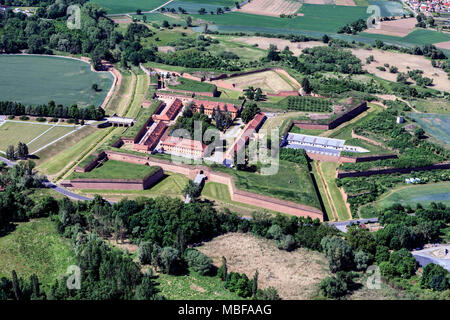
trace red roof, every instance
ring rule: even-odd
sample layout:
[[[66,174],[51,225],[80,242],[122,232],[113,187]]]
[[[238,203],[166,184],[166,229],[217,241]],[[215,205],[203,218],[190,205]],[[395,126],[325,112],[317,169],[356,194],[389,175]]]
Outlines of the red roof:
[[[202,151],[202,152],[205,150],[206,146],[205,144],[199,141],[179,137],[167,136],[162,143],[163,147],[165,145],[172,146],[176,146],[193,150]]]
[[[158,115],[158,114],[152,116],[154,120],[169,121],[173,120],[176,116],[183,105],[180,99],[175,99],[171,104],[170,106],[165,108],[163,111],[163,113]]]
[[[221,111],[225,111],[225,104],[227,107],[227,111],[232,112],[238,112],[238,108],[233,104],[229,104],[221,102],[218,102],[206,100],[193,100],[193,103],[194,101],[196,107],[201,107],[199,106],[203,104],[204,108],[207,109],[211,110],[212,109],[217,109],[217,107],[219,107]]]

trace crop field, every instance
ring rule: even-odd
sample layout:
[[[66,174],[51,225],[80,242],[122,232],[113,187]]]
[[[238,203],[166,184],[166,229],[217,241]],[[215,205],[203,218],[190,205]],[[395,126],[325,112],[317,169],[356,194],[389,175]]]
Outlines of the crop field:
[[[433,202],[441,202],[449,206],[450,204],[450,182],[442,182],[444,183],[439,183],[407,186],[401,187],[393,191],[383,198],[378,201],[378,205],[381,207],[388,207],[396,203],[399,203],[403,205],[409,205],[414,206],[419,203],[425,206],[429,206]]]
[[[413,113],[409,113],[408,116],[414,119],[427,133],[431,135],[438,140],[450,146],[450,114],[445,114]]]
[[[65,135],[70,133],[75,130],[73,126],[57,126],[49,124],[45,124],[29,122],[10,121],[6,120],[0,127],[0,153],[4,153],[9,145],[16,147],[19,142],[27,144],[29,149],[29,153],[31,154],[35,152]]]
[[[302,30],[325,32],[336,32],[342,26],[353,22],[359,18],[366,18],[369,16],[366,12],[366,7],[355,7],[330,5],[321,5],[303,4],[299,11],[304,16],[298,16],[291,19],[285,19],[277,17],[257,15],[238,12],[233,12],[221,15],[193,15],[198,19],[215,22],[219,31],[240,31],[259,32],[282,33],[290,33]]]
[[[95,0],[92,2],[98,3],[102,7],[106,9],[108,14],[133,13],[137,10],[148,11],[152,10],[162,5],[169,0],[135,0],[131,1],[111,0]]]
[[[243,90],[251,86],[255,88],[262,88],[263,92],[274,93],[279,91],[288,90],[295,90],[294,86],[275,71],[266,71],[242,76],[235,77],[223,80],[225,82],[230,84],[234,84],[236,88]]]
[[[275,16],[280,16],[280,14],[285,14],[289,15],[294,14],[299,10],[302,5],[302,1],[278,0],[253,0],[242,6],[239,11],[249,13],[262,15]]]
[[[361,33],[361,36],[373,38],[388,42],[399,43],[406,43],[410,44],[419,45],[432,44],[441,42],[450,41],[450,34],[430,30],[420,29],[416,29],[404,37],[398,37],[386,35],[374,34],[365,32]]]
[[[24,223],[18,223],[16,229],[7,235],[0,237],[0,278],[3,277],[11,278],[11,274],[12,270],[16,270],[18,276],[28,279],[33,273],[37,275],[43,286],[47,288],[61,275],[65,274],[67,267],[75,262],[75,256],[69,240],[64,239],[58,234],[55,223],[48,218],[44,218]]]
[[[197,14],[200,9],[204,8],[208,14],[212,11],[215,13],[218,7],[223,9],[227,5],[230,9],[234,7],[234,2],[222,1],[219,0],[215,1],[204,0],[202,1],[190,1],[183,0],[181,1],[174,1],[163,7],[166,9],[174,9],[178,12],[178,8],[183,8],[187,13],[192,14]]]
[[[0,56],[0,70],[2,70],[2,75],[0,78],[0,95],[3,100],[17,101],[26,104],[43,104],[53,100],[58,104],[68,105],[77,104],[79,107],[91,105],[100,106],[103,102],[113,83],[113,76],[108,72],[92,72],[89,64],[78,60],[64,58],[44,56],[4,55]],[[97,92],[91,88],[94,83],[98,84],[101,91]]]

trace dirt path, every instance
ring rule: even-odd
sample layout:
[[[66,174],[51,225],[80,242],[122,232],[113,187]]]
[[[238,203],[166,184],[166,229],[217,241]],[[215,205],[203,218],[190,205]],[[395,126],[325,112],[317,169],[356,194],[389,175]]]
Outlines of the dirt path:
[[[323,176],[323,174],[320,166],[320,162],[315,162],[315,164],[316,168],[321,180],[324,187],[325,194],[328,200],[328,202],[332,211],[332,215],[333,215],[335,221],[339,221],[339,219],[335,205],[333,200],[327,183]]]

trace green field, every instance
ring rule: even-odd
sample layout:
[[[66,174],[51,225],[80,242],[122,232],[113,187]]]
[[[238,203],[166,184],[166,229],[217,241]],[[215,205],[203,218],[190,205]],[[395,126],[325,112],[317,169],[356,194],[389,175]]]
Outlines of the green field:
[[[111,0],[93,0],[93,2],[97,3],[101,6],[106,9],[108,14],[131,13],[135,13],[137,9],[144,11],[149,11],[154,9],[162,5],[168,1],[166,0],[135,0],[131,1]]]
[[[41,56],[11,55],[2,55],[0,58],[0,68],[2,76],[0,78],[0,95],[2,100],[16,101],[26,104],[43,104],[53,100],[58,104],[62,104],[68,106],[75,104],[79,106],[86,106],[91,105],[100,106],[105,98],[113,83],[113,76],[108,72],[100,73],[91,71],[90,65],[84,62],[77,60],[57,57]],[[97,92],[92,89],[94,83],[98,84],[101,91]]]
[[[152,174],[160,168],[158,167],[152,167],[119,161],[113,160],[108,160],[99,167],[89,172],[75,172],[70,175],[69,179],[78,179],[82,178],[91,179],[119,179],[132,180],[143,179],[148,176]]]
[[[224,284],[218,277],[202,276],[192,271],[187,275],[177,276],[162,274],[161,273],[155,281],[158,285],[158,288],[161,290],[161,294],[170,300],[243,300],[240,297],[224,288]]]
[[[73,131],[73,126],[59,126],[57,127],[53,125],[44,124],[33,122],[19,122],[7,121],[2,125],[0,127],[0,152],[5,152],[9,144],[17,148],[18,142],[27,143],[30,154],[34,152],[59,138]]]
[[[239,189],[264,195],[295,202],[312,206],[320,209],[319,200],[312,182],[308,168],[299,166],[289,162],[280,160],[278,172],[274,175],[263,175],[256,173],[223,168],[216,169],[233,175],[236,187]]]
[[[408,116],[416,121],[427,133],[431,135],[438,140],[450,146],[450,114],[440,114],[418,113],[409,113]]]
[[[329,5],[321,5],[303,4],[299,11],[305,15],[289,19],[285,19],[276,17],[248,14],[247,13],[233,12],[221,15],[194,15],[196,18],[213,22],[217,25],[219,30],[228,31],[243,31],[258,32],[283,33],[304,30],[324,32],[335,32],[344,25],[351,23],[360,18],[365,18],[369,16],[366,12],[366,7],[357,7]]]
[[[55,223],[46,217],[38,220],[17,224],[17,228],[9,234],[0,238],[0,278],[4,276],[10,278],[12,270],[16,270],[18,276],[28,278],[34,273],[38,276],[41,283],[46,287],[53,283],[60,275],[64,275],[68,266],[75,262],[74,253],[68,240],[63,239],[57,232]]]
[[[404,37],[398,37],[385,35],[365,33],[361,33],[361,36],[378,39],[384,41],[391,42],[406,43],[418,45],[432,44],[446,41],[450,41],[450,34],[443,33],[430,30],[420,29],[416,29]]]
[[[425,113],[433,113],[446,114],[450,114],[450,102],[445,100],[446,99],[437,99],[430,98],[426,99],[422,99],[414,100],[412,103],[413,107],[419,111]]]
[[[380,199],[377,203],[380,207],[388,207],[396,203],[399,203],[403,205],[409,205],[413,206],[419,203],[425,206],[429,206],[431,202],[441,202],[449,206],[450,204],[450,182],[442,182],[444,183],[439,183],[419,185],[404,186],[397,189]]]
[[[197,92],[212,92],[216,89],[215,85],[209,84],[211,83],[200,82],[189,79],[182,77],[178,77],[176,81],[178,83],[175,85],[168,85],[168,88],[173,89],[190,91]]]

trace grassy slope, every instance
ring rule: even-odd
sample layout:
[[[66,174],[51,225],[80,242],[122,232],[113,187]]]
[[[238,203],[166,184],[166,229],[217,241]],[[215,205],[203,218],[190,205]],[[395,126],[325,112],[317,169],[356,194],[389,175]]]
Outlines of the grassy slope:
[[[168,85],[169,88],[174,89],[190,91],[197,92],[213,92],[215,88],[215,86],[209,83],[200,82],[185,78],[181,77],[178,77],[177,82],[179,82],[179,84],[173,85]]]
[[[57,277],[64,274],[68,266],[74,263],[74,253],[68,242],[60,237],[57,232],[55,224],[47,218],[43,218],[35,221],[17,224],[17,229],[7,235],[0,238],[0,277],[5,276],[11,278],[11,270],[16,270],[18,276],[27,278],[34,273],[38,275],[40,282],[45,286],[52,284]]]
[[[73,131],[73,127],[54,127],[39,138],[28,145],[29,152],[31,153],[48,144],[52,142],[60,137]]]

